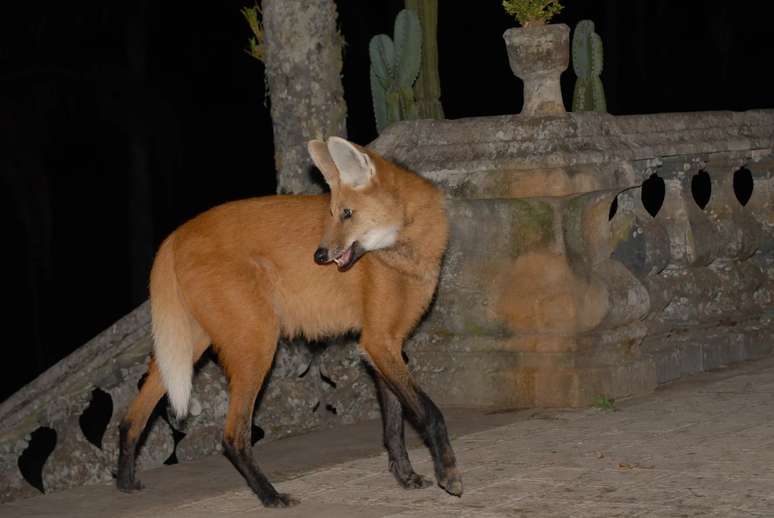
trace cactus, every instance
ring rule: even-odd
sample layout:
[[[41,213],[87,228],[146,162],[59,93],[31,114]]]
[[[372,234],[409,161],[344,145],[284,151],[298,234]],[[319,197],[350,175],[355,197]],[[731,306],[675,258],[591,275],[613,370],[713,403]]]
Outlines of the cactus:
[[[418,117],[418,111],[414,96],[413,85],[418,76],[421,62],[421,49],[422,33],[419,20],[415,12],[404,8],[396,17],[394,31],[394,41],[388,36],[384,34],[375,35],[369,43],[369,52],[371,61],[370,80],[377,129],[380,133],[388,125],[399,120],[413,119]]]
[[[603,68],[603,46],[601,38],[594,30],[594,23],[590,20],[581,20],[576,26],[572,42],[572,50],[573,68],[577,77],[573,96],[572,111],[589,111],[606,112],[606,103],[603,85],[599,76]]]
[[[417,13],[422,31],[421,65],[419,75],[414,85],[414,93],[418,109],[418,118],[444,119],[444,114],[442,105],[440,101],[441,93],[438,66],[437,32],[438,18],[438,0],[405,0],[405,7]]]

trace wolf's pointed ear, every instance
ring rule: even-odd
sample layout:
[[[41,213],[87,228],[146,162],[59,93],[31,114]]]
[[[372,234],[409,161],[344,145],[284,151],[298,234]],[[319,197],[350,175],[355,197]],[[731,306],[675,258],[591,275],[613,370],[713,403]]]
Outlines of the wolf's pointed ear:
[[[321,172],[329,186],[333,187],[339,183],[339,172],[329,152],[325,142],[318,140],[310,140],[307,145],[309,154],[315,165]]]
[[[372,179],[375,173],[374,165],[370,158],[367,154],[351,143],[346,140],[339,137],[332,137],[328,139],[327,146],[330,157],[337,167],[341,183],[353,188],[361,188],[367,186]]]

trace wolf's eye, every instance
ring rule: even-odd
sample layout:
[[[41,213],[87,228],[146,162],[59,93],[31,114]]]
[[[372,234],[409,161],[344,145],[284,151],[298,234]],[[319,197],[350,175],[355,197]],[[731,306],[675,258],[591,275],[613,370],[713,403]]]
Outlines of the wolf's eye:
[[[352,216],[352,210],[348,208],[343,208],[341,214],[341,218],[342,220],[351,218]]]

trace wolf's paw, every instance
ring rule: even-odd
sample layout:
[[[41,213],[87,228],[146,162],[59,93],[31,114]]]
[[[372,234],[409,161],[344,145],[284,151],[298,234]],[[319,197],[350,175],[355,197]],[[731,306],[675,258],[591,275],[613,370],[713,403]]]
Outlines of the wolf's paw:
[[[396,474],[396,478],[401,486],[405,489],[423,489],[432,486],[432,481],[412,471],[409,475],[404,477],[397,475]]]
[[[117,488],[121,491],[125,493],[135,493],[145,488],[141,481],[137,479],[122,481],[119,479],[116,484]]]
[[[438,480],[438,485],[448,493],[454,496],[461,497],[463,489],[462,477],[456,469],[452,469],[443,478]]]
[[[274,508],[283,508],[295,506],[300,502],[296,499],[287,494],[280,493],[275,496],[263,502],[265,507]]]

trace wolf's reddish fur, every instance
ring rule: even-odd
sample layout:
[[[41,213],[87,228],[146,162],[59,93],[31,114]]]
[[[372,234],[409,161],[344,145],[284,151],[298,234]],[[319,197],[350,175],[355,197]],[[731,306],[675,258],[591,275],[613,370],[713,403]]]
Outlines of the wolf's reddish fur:
[[[152,411],[167,388],[174,411],[183,417],[187,406],[192,365],[211,343],[229,380],[229,407],[224,434],[225,451],[266,505],[287,505],[292,500],[276,493],[247,455],[254,402],[273,360],[279,336],[319,339],[357,330],[361,332],[360,345],[388,390],[382,398],[396,397],[420,426],[436,426],[440,413],[415,384],[400,354],[405,339],[427,308],[437,284],[441,260],[447,241],[447,225],[442,194],[428,181],[385,160],[374,153],[337,138],[328,142],[310,141],[310,153],[331,187],[331,194],[303,196],[275,196],[236,201],[213,208],[182,225],[165,240],[158,253],[151,273],[150,294],[156,351],[146,381],[123,421],[118,487],[128,490],[140,488],[133,471],[134,447]],[[444,427],[437,439],[436,472],[440,484],[455,495],[461,493],[461,483]],[[332,264],[316,265],[313,256],[318,248],[328,253],[328,260],[358,255],[348,271],[340,271]],[[409,464],[397,478],[416,476]],[[386,413],[385,420],[403,419]],[[351,217],[341,216],[344,209],[350,210]]]

